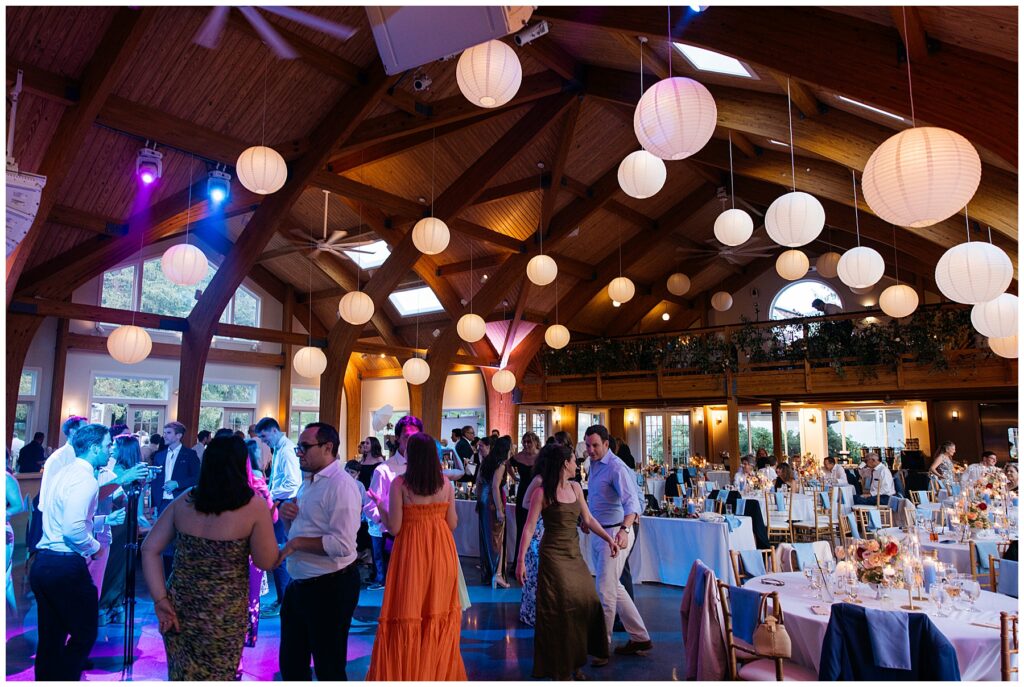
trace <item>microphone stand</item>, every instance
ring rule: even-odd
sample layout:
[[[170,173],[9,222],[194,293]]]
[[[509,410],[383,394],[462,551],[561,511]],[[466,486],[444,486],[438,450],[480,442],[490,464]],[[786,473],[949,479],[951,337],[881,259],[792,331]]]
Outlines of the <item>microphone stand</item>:
[[[126,572],[123,601],[124,607],[124,632],[122,680],[131,681],[134,661],[135,635],[136,575],[139,548],[138,541],[138,508],[140,495],[144,482],[133,482],[125,487],[126,500],[125,513],[126,541],[125,545],[126,553],[125,568]]]

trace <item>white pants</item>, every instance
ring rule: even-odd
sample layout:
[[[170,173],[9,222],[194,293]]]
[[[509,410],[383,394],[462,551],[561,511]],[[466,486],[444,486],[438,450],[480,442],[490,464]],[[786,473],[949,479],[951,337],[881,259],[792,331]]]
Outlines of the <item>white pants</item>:
[[[634,530],[630,527],[627,532],[628,536],[628,547],[620,550],[615,558],[612,558],[607,542],[593,533],[589,537],[598,595],[604,611],[607,636],[610,646],[615,615],[618,614],[631,640],[639,642],[649,641],[650,636],[634,603],[620,582],[620,578],[631,550],[635,542]],[[619,529],[615,527],[605,530],[614,539]]]

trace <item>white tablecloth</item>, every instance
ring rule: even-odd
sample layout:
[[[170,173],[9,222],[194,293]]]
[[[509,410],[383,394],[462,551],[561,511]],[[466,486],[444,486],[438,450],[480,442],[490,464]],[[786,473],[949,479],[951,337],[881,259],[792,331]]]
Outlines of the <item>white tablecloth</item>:
[[[659,503],[663,500],[665,495],[666,481],[665,479],[655,478],[646,478],[647,492],[655,497]]]
[[[814,507],[812,495],[808,494],[793,494],[794,501],[792,511],[792,517],[793,521],[813,522],[814,518]],[[762,519],[767,523],[764,510],[764,497],[763,492],[759,492],[757,496],[747,499],[748,501],[753,500],[757,503],[761,511]],[[775,510],[774,492],[769,495],[769,504],[772,508],[773,521],[780,522],[779,517],[780,513]],[[786,513],[781,513],[781,515],[786,515]]]
[[[705,480],[714,483],[717,488],[721,489],[731,482],[731,478],[729,472],[725,471],[712,471],[710,470],[706,472]]]
[[[1000,648],[999,611],[1017,611],[1017,599],[987,591],[983,591],[975,606],[978,612],[972,613],[957,611],[944,618],[936,617],[934,605],[930,601],[916,602],[953,645],[956,650],[962,681],[983,680],[1000,681]],[[830,617],[817,615],[810,610],[812,606],[830,606],[829,602],[815,600],[802,573],[781,573],[770,576],[785,582],[784,587],[761,584],[759,578],[749,581],[745,586],[761,592],[778,591],[793,649],[792,661],[818,672],[821,650]],[[866,607],[880,608],[868,586],[861,585],[860,597]],[[906,592],[897,592],[892,596],[898,605],[906,602]],[[970,623],[994,624],[996,629],[975,626]]]
[[[453,534],[458,554],[463,556],[480,557],[479,542],[479,517],[476,510],[477,500],[455,500],[458,523]],[[506,562],[514,563],[516,535],[515,504],[510,502],[506,506]]]

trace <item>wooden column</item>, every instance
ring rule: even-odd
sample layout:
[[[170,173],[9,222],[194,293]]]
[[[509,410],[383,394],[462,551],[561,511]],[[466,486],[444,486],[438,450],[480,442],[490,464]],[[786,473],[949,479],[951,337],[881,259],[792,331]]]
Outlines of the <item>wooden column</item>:
[[[361,389],[362,381],[354,364],[349,363],[346,368],[344,380],[344,389],[346,405],[346,435],[344,441],[348,456],[356,455],[359,442],[363,439],[361,428],[362,409],[361,402]],[[326,422],[332,422],[328,418]]]
[[[561,417],[560,423],[560,430],[565,432],[578,443],[581,439],[580,432],[585,431],[585,427],[581,429],[578,426],[578,405],[566,405],[559,408],[559,412]]]
[[[626,428],[625,423],[625,408],[609,408],[608,428],[609,434],[613,436],[624,437]]]
[[[13,435],[20,384],[20,379],[29,347],[44,318],[27,315],[22,315],[7,313],[6,378],[6,426],[5,445],[10,446]]]
[[[730,463],[729,468],[730,472],[735,472],[739,467],[740,455],[739,436],[738,399],[734,396],[728,396],[727,411],[728,433],[729,437],[728,448],[730,455]]]
[[[485,388],[487,424],[485,432],[490,433],[491,429],[498,429],[502,435],[521,436],[522,428],[516,427],[517,417],[517,405],[513,403],[511,393],[502,394],[495,391],[492,385],[492,379],[497,370],[493,368],[481,368],[480,370]]]
[[[428,429],[426,422],[423,418],[424,408],[424,385],[413,385],[407,383],[409,394],[409,414],[413,415],[421,419],[424,423],[424,430],[436,438],[440,439],[440,411],[437,415],[437,425],[436,429]]]
[[[293,347],[288,344],[282,344],[282,351],[284,358],[284,364],[280,372],[279,385],[278,420],[282,427],[287,426],[290,421],[290,408],[292,377],[292,367]],[[282,303],[283,307],[282,316],[282,332],[291,333],[295,306],[295,300],[294,287],[288,283],[285,288],[285,296]],[[330,418],[323,421],[334,423]]]
[[[771,402],[772,428],[772,433],[774,449],[773,453],[781,462],[785,456],[782,439],[783,429],[781,403],[777,398]]]
[[[57,323],[57,334],[52,373],[53,377],[52,381],[46,441],[50,443],[45,444],[55,447],[61,444],[60,433],[62,422],[62,411],[68,344],[69,320],[60,317]]]

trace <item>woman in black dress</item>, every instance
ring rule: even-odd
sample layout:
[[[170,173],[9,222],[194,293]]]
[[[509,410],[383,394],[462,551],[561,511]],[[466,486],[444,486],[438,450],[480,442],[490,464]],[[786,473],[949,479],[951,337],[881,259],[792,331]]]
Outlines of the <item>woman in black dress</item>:
[[[536,434],[528,430],[522,437],[522,444],[523,450],[507,462],[512,473],[516,477],[518,484],[515,497],[516,509],[515,507],[517,529],[516,534],[516,561],[519,557],[522,539],[522,535],[528,512],[528,504],[524,504],[525,493],[532,479],[532,470],[542,444]]]

